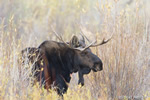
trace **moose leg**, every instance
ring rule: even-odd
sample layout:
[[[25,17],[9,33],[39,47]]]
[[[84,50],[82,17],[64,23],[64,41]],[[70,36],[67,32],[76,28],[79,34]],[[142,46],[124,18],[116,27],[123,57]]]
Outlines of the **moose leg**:
[[[80,83],[83,87],[84,83],[84,80],[82,71],[81,69],[78,73],[79,78],[78,82],[78,86]]]
[[[64,96],[62,95],[67,91],[68,87],[67,83],[64,78],[60,75],[57,75],[56,78],[56,84],[57,92],[60,96]]]
[[[84,83],[84,79],[83,75],[86,74],[90,73],[91,69],[89,68],[84,68],[80,69],[78,73],[79,79],[78,84],[81,84],[83,87]]]

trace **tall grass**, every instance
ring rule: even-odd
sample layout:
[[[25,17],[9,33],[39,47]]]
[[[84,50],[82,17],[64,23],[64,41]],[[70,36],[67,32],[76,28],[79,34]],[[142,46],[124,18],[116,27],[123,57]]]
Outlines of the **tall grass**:
[[[85,75],[85,86],[81,87],[77,85],[78,76],[75,73],[73,76],[68,90],[64,97],[65,100],[107,100],[120,99],[122,100],[138,98],[143,99],[149,99],[150,95],[150,73],[150,25],[149,16],[145,9],[143,3],[143,8],[140,8],[143,2],[139,1],[133,1],[132,5],[125,5],[125,7],[122,7],[121,2],[116,0],[98,1],[94,0],[92,1],[76,0],[72,1],[66,0],[62,1],[58,0],[55,1],[51,0],[28,0],[24,1],[20,0],[0,0],[0,69],[0,99],[5,100],[17,100],[24,99],[22,100],[30,99],[39,100],[57,99],[59,98],[55,91],[52,90],[48,92],[42,88],[39,87],[38,84],[33,86],[30,84],[30,80],[28,67],[32,66],[21,66],[18,62],[19,52],[26,47],[32,46],[36,47],[45,40],[57,40],[53,34],[50,26],[53,25],[58,33],[60,33],[67,42],[73,33],[77,35],[82,31],[91,41],[96,38],[99,43],[104,37],[107,38],[113,34],[113,37],[111,41],[105,45],[95,48],[91,48],[94,53],[100,57],[103,62],[104,66],[103,71],[94,73],[92,71],[89,75]],[[20,75],[19,67],[23,67],[23,71]]]

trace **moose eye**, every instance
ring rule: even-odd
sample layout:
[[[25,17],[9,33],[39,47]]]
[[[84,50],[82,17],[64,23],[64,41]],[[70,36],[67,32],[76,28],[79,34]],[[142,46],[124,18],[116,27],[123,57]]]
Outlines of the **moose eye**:
[[[82,55],[87,55],[88,52],[82,52]]]

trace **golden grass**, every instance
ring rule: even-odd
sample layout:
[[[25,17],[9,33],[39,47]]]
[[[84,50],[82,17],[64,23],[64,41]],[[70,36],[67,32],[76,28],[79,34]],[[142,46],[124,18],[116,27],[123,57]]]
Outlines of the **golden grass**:
[[[40,88],[38,84],[32,87],[30,83],[30,79],[28,75],[28,71],[25,67],[21,76],[20,77],[19,70],[18,57],[21,50],[26,47],[33,46],[37,47],[42,42],[47,39],[57,40],[52,31],[50,26],[53,25],[58,33],[63,34],[63,38],[68,42],[72,34],[78,35],[81,30],[91,39],[96,38],[98,42],[104,38],[106,38],[113,34],[113,38],[110,42],[103,46],[95,48],[92,48],[92,51],[99,56],[102,60],[104,64],[104,70],[96,73],[92,72],[88,75],[85,76],[85,86],[81,87],[76,84],[77,82],[76,76],[72,79],[68,90],[64,97],[65,100],[106,100],[121,99],[126,100],[129,98],[142,98],[146,100],[149,100],[150,95],[149,86],[150,80],[148,76],[149,75],[150,59],[150,27],[149,17],[144,10],[139,8],[140,1],[133,2],[134,7],[130,8],[130,4],[123,8],[120,8],[120,1],[115,0],[109,0],[106,2],[99,2],[95,0],[92,2],[89,0],[86,1],[82,0],[75,0],[70,2],[69,0],[62,1],[58,0],[55,1],[51,0],[28,0],[24,1],[20,0],[0,0],[0,11],[2,11],[0,15],[1,16],[0,21],[0,100],[21,100],[54,100],[60,99],[54,90],[50,90],[49,94],[46,90]],[[79,25],[76,23],[83,23],[80,31]]]

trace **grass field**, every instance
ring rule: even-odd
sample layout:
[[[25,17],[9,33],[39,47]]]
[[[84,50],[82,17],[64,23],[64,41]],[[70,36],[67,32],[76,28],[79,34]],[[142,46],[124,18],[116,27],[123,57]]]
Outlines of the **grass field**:
[[[73,33],[78,36],[81,31],[91,40],[96,39],[100,41],[104,38],[109,38],[113,34],[112,40],[103,46],[91,48],[93,52],[101,58],[104,64],[104,68],[103,71],[94,73],[94,72],[84,76],[85,80],[85,87],[77,86],[78,78],[77,74],[73,74],[73,76],[67,92],[64,96],[64,100],[125,100],[137,98],[146,100],[150,100],[150,31],[150,17],[148,4],[150,4],[150,1],[146,0],[141,1],[139,0],[91,0],[47,0],[0,0],[0,100],[55,100],[59,99],[58,95],[52,89],[50,93],[45,90],[40,88],[39,88],[38,84],[32,87],[30,81],[28,68],[31,66],[24,66],[23,72],[21,76],[19,74],[19,67],[18,58],[21,50],[27,47],[37,47],[45,40],[52,40],[59,41],[53,33],[51,27],[52,25],[57,32],[61,35],[65,41],[69,41]]]

